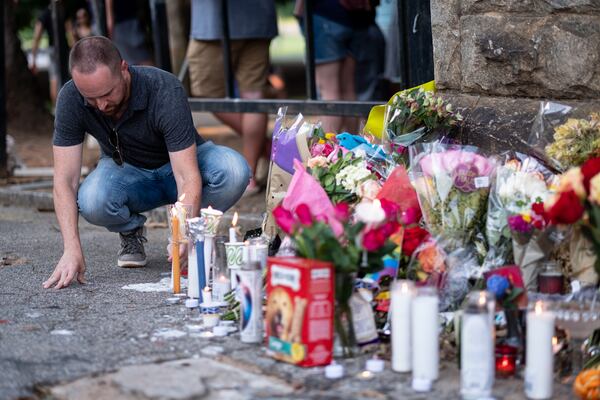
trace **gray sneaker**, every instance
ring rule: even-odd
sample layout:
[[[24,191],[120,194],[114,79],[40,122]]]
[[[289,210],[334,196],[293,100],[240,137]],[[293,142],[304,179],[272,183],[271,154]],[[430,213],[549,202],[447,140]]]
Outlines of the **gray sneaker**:
[[[121,241],[121,248],[118,254],[118,266],[125,268],[133,268],[142,267],[146,265],[147,260],[143,244],[147,240],[144,235],[145,233],[143,226],[131,231],[119,233]]]

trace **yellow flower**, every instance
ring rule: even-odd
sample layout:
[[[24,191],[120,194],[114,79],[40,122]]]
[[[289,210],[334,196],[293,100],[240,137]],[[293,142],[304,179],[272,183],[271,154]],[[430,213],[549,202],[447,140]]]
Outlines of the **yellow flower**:
[[[335,133],[329,132],[330,133],[326,133],[325,136],[326,139],[329,140],[337,136],[336,135]]]
[[[325,144],[325,140],[321,139],[319,139],[318,144]]]
[[[566,173],[561,176],[558,189],[559,192],[566,192],[572,189],[580,199],[585,199],[586,193],[583,183],[583,175],[579,167],[569,169]]]
[[[589,200],[597,204],[600,204],[600,174],[598,174],[592,178],[590,182],[590,193]]]
[[[532,219],[530,214],[528,213],[523,213],[522,216],[523,220],[528,223],[530,223]]]

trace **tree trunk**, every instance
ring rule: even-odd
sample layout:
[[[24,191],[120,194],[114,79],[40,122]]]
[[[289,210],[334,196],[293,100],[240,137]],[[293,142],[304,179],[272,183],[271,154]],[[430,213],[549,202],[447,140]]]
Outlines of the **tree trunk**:
[[[44,100],[39,87],[33,75],[28,68],[28,64],[25,54],[21,48],[21,44],[16,31],[14,16],[14,9],[15,5],[13,1],[4,1],[5,13],[5,19],[3,26],[5,37],[5,50],[6,84],[8,132],[13,134],[18,142],[19,132],[37,132],[41,134],[52,132],[52,117],[45,108]]]

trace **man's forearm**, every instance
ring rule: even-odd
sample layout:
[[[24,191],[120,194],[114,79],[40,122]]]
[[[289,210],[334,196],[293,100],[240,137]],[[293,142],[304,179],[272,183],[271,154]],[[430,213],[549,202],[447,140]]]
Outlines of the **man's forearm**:
[[[55,210],[63,239],[64,247],[64,252],[77,252],[81,253],[81,245],[78,230],[78,211],[76,199],[77,188],[72,185],[63,183],[55,184],[54,189],[54,202]]]
[[[185,198],[183,203],[192,205],[192,215],[197,216],[200,214],[201,200],[201,194],[202,188],[201,179],[199,180],[193,180],[188,182],[184,182],[181,188],[179,195],[180,196],[185,193]]]

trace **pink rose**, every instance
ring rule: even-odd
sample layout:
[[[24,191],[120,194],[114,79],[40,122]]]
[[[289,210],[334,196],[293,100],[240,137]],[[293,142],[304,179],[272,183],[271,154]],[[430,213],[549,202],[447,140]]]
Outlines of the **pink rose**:
[[[304,203],[298,205],[295,211],[298,218],[301,224],[306,225],[311,225],[313,221],[313,217],[311,213],[310,208]]]
[[[280,205],[279,205],[273,209],[272,214],[278,226],[287,234],[292,234],[294,226],[296,222],[291,212]]]

